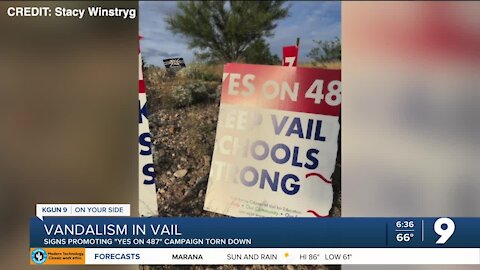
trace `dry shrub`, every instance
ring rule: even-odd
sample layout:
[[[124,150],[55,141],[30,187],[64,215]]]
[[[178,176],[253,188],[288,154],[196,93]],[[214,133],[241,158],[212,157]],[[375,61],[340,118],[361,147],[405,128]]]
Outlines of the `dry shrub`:
[[[320,63],[314,62],[302,63],[298,66],[303,67],[317,68],[330,69],[341,69],[341,61],[330,61],[332,62],[326,62]]]

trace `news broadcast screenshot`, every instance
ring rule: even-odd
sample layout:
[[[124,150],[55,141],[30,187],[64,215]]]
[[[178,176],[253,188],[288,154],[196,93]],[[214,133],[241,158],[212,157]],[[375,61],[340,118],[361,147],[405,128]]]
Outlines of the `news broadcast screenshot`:
[[[122,1],[0,1],[0,227],[0,270],[20,269],[225,270],[287,270],[480,269],[480,91],[480,2],[466,1]]]

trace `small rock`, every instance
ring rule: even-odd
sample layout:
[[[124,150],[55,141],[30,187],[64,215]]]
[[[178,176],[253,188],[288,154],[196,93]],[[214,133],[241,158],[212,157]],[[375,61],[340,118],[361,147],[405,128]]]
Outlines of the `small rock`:
[[[180,178],[184,177],[187,173],[188,171],[185,169],[181,169],[183,170],[177,170],[174,174],[174,175],[176,178]]]
[[[210,166],[211,161],[211,157],[206,155],[204,156],[203,157],[204,161],[204,165],[206,166]]]

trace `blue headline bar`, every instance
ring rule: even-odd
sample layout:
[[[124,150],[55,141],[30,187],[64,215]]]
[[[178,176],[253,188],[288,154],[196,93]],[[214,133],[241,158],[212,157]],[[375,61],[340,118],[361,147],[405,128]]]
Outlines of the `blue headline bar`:
[[[310,218],[132,218],[128,217],[96,218],[58,217],[41,219],[30,218],[30,247],[77,247],[92,248],[96,247],[137,248],[169,248],[209,248],[248,248],[376,248],[403,247],[407,248],[446,247],[480,248],[480,218]]]

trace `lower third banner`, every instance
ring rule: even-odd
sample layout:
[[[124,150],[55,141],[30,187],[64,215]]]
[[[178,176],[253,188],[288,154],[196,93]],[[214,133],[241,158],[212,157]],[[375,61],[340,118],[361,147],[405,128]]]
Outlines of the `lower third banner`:
[[[286,219],[282,218],[130,218],[123,217],[106,218],[47,218],[43,221],[33,217],[30,222],[30,264],[386,264],[402,262],[408,264],[480,264],[480,218],[329,218],[325,219],[305,218]]]

